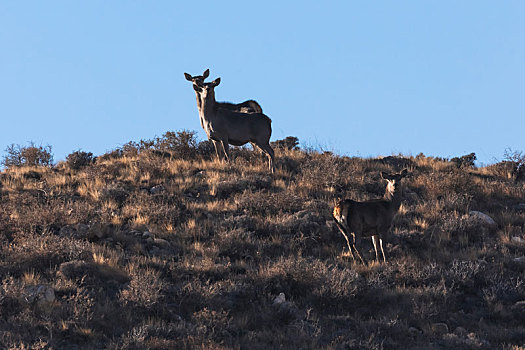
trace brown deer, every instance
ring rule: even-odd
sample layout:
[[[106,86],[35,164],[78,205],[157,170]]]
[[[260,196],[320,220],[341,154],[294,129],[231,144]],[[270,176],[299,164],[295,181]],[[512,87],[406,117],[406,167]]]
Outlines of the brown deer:
[[[271,124],[271,119],[262,113],[251,113],[239,112],[223,108],[216,102],[214,88],[220,84],[220,78],[208,83],[198,82],[194,86],[195,91],[199,93],[201,98],[201,107],[199,111],[203,127],[208,137],[213,142],[218,157],[221,158],[219,149],[221,148],[225,157],[228,162],[230,158],[229,149],[229,144],[236,146],[240,146],[250,142],[258,146],[268,156],[270,172],[274,172],[274,152],[269,143],[272,131]]]
[[[263,113],[260,105],[256,101],[252,100],[248,100],[238,104],[234,104],[229,102],[217,102],[219,108],[223,108],[239,112],[250,113]],[[209,69],[206,69],[202,75],[194,76],[184,72],[185,79],[192,82],[194,86],[198,86],[199,83],[204,83],[204,81],[209,75]],[[201,107],[200,93],[195,89],[197,100],[197,104],[199,111]],[[201,127],[203,125],[201,119]]]
[[[400,207],[402,196],[402,190],[400,184],[402,178],[406,177],[408,169],[404,169],[403,171],[397,174],[388,174],[382,171],[380,176],[387,181],[387,186],[383,198],[361,202],[355,201],[348,199],[340,201],[333,209],[333,216],[339,229],[345,238],[352,258],[355,263],[355,259],[352,248],[364,265],[365,263],[355,244],[363,237],[372,237],[377,262],[379,262],[378,244],[383,256],[383,261],[386,262],[386,258],[383,247],[383,241],[382,236],[387,234],[392,224],[393,219]],[[350,243],[349,234],[352,236],[352,243]]]

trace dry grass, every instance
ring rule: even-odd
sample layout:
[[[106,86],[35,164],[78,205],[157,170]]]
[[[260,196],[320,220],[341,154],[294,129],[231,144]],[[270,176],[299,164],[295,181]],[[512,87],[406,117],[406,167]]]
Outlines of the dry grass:
[[[370,159],[352,158],[295,150],[277,150],[275,175],[268,175],[264,156],[238,149],[233,165],[199,159],[189,160],[162,157],[151,152],[117,158],[106,157],[79,169],[71,169],[65,161],[52,168],[13,168],[0,173],[0,277],[0,347],[10,349],[130,348],[173,349],[242,348],[381,349],[416,348],[521,349],[525,340],[525,263],[515,259],[525,255],[525,213],[515,205],[525,202],[525,186],[494,166],[480,169],[460,168],[446,160],[424,157]],[[352,265],[343,249],[346,243],[331,223],[331,207],[336,199],[348,196],[359,201],[382,196],[384,188],[379,171],[398,171],[407,165],[413,174],[406,181],[405,201],[396,219],[386,250],[389,264]],[[27,302],[23,297],[28,286],[47,285],[55,290],[55,300],[49,304]],[[497,227],[488,227],[469,218],[469,210],[480,210],[495,219]],[[363,240],[361,250],[369,260],[374,255],[371,242]],[[273,303],[281,292],[285,294],[285,303]]]

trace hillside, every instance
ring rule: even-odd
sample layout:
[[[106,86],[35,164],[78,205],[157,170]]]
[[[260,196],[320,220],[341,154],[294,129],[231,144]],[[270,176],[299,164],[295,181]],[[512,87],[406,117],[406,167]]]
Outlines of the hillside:
[[[479,169],[456,161],[420,156],[377,159],[350,158],[308,150],[276,148],[276,174],[268,174],[266,158],[260,153],[238,148],[232,165],[214,161],[205,145],[188,142],[186,148],[160,150],[135,144],[103,156],[87,165],[64,161],[52,167],[10,167],[0,173],[0,348],[13,349],[231,349],[418,349],[525,349],[525,186],[503,163]],[[331,211],[336,198],[362,200],[381,197],[386,189],[380,171],[395,172],[408,167],[403,203],[386,246],[387,264],[372,263],[373,248],[370,240],[363,240],[360,249],[369,265],[354,265],[345,252],[346,243],[332,222]],[[471,211],[483,212],[495,220],[495,226],[477,218]]]

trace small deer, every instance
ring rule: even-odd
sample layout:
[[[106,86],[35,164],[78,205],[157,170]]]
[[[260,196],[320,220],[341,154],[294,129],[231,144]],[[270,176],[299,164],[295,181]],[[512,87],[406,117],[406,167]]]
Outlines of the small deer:
[[[260,105],[256,101],[252,100],[248,100],[238,104],[234,104],[229,102],[217,102],[218,108],[222,108],[227,109],[234,111],[246,113],[263,113]],[[209,69],[206,69],[202,75],[194,76],[187,73],[184,73],[186,80],[191,81],[194,87],[200,83],[201,85],[204,81],[209,75]],[[197,100],[197,104],[199,111],[201,107],[201,101],[199,92],[195,89]],[[201,127],[203,125],[201,119]]]
[[[201,102],[199,112],[204,129],[209,139],[213,142],[218,158],[221,159],[220,152],[221,146],[224,155],[228,162],[230,158],[229,151],[229,144],[237,146],[243,145],[249,142],[258,146],[268,156],[270,172],[274,172],[274,152],[269,143],[272,131],[271,124],[271,119],[262,113],[251,113],[239,112],[223,108],[216,102],[214,88],[220,84],[220,78],[209,83],[197,82],[194,86],[195,91],[201,96]]]
[[[372,240],[376,256],[376,261],[379,262],[378,244],[383,256],[383,261],[386,262],[386,258],[383,247],[383,241],[382,236],[387,234],[392,224],[393,219],[400,207],[402,196],[402,190],[400,185],[401,179],[407,176],[407,168],[397,174],[389,174],[381,171],[381,177],[387,181],[387,186],[383,198],[361,202],[355,201],[349,199],[343,200],[336,204],[333,210],[333,216],[340,231],[345,238],[352,258],[355,263],[355,259],[352,249],[364,265],[365,263],[355,245],[356,241],[363,237],[372,237]],[[350,243],[349,234],[352,236],[352,243]]]

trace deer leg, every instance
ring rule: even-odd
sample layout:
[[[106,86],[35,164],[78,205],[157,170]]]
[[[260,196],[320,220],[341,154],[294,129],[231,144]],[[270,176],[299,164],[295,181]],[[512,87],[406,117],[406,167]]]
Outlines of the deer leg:
[[[215,149],[216,155],[219,161],[220,159],[221,161],[221,155],[219,154],[221,145],[216,141],[212,139],[211,140],[213,145]]]
[[[274,161],[274,151],[269,144],[262,144],[264,145],[260,148],[267,154],[269,161],[269,170],[273,173],[275,172],[275,168],[273,163]]]
[[[339,223],[337,221],[336,223],[338,228],[344,237],[347,243],[347,244],[349,251],[350,254],[353,260],[354,264],[355,264],[356,261],[352,251],[351,245],[349,239],[347,235],[341,227]]]
[[[345,238],[348,246],[349,252],[353,260],[354,264],[355,264],[356,261],[352,251],[351,245],[349,241],[348,237],[344,232],[343,235]]]
[[[360,254],[356,247],[355,243],[353,244],[352,245],[352,246],[360,260],[362,264],[366,266],[366,262],[365,261]]]
[[[230,160],[229,145],[227,140],[222,140],[221,142],[225,157],[226,157],[226,161],[229,162]]]
[[[386,258],[383,247],[383,241],[380,237],[379,239],[380,247],[383,257],[384,262],[386,263]]]
[[[275,171],[275,169],[273,164],[274,156],[274,151],[268,143],[256,142],[255,145],[257,145],[260,150],[268,156],[269,162],[269,169],[273,174]]]
[[[372,238],[372,240],[376,256],[376,260],[379,264],[379,256],[377,247],[379,244],[379,237],[377,235],[373,235]]]

